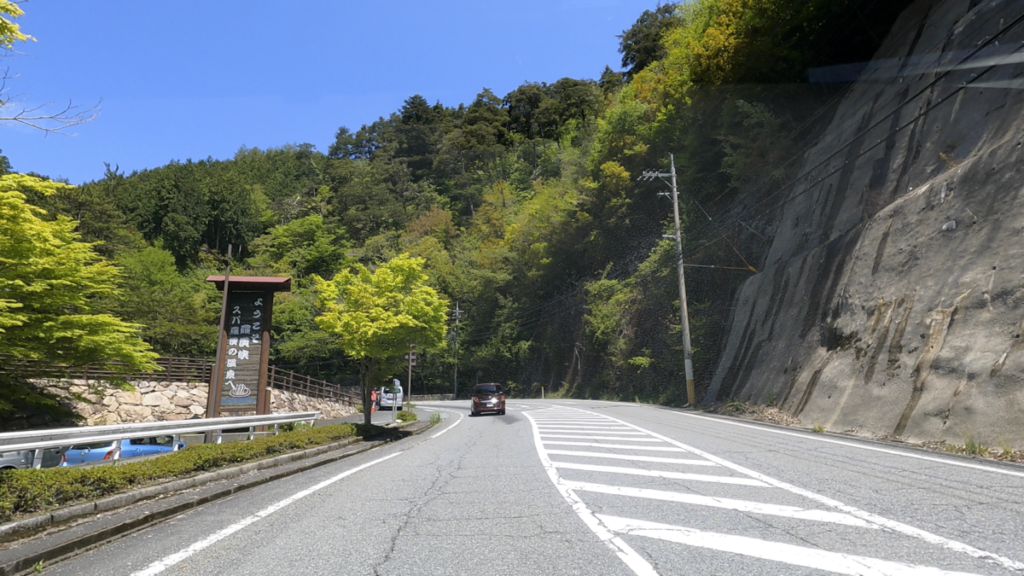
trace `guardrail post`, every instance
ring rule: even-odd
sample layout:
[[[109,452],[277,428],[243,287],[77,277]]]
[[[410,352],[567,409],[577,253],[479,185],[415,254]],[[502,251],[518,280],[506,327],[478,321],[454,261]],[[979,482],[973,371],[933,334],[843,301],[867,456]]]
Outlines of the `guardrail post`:
[[[223,430],[219,429],[216,431],[215,440],[215,444],[219,444],[218,445],[222,443],[223,434]]]
[[[44,449],[38,447],[34,452],[33,459],[33,463],[32,467],[36,469],[40,469],[41,468]]]
[[[274,433],[275,437],[279,432],[278,428],[278,424],[275,423],[274,426]]]
[[[172,447],[173,445],[172,451],[176,451],[175,452],[179,450],[178,444],[180,439],[180,435],[178,434],[173,434],[172,437]]]
[[[253,440],[255,431],[255,427],[250,425],[247,440],[249,441]]]
[[[115,441],[113,452],[112,460],[116,461],[120,459],[121,451],[121,444],[123,440],[119,439]]]

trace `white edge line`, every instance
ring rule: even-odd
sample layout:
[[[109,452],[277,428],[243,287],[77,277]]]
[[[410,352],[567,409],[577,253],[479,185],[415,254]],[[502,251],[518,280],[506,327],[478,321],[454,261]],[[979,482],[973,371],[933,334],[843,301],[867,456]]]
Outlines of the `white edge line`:
[[[562,484],[556,469],[552,464],[545,451],[534,419],[530,413],[523,414],[531,420],[536,449],[542,464],[555,487],[571,507],[589,528],[638,576],[658,576],[658,572],[641,556],[625,542],[606,527],[574,492]]]
[[[759,426],[715,418],[693,413],[670,411],[675,414],[700,418],[706,421],[710,421],[784,435],[797,437],[808,440],[840,445],[889,454],[980,470],[1024,478],[1024,472],[1003,469],[970,462],[964,462],[919,454],[867,445],[860,443],[833,439],[809,434],[779,430],[769,426]]]
[[[233,524],[216,532],[180,551],[150,564],[147,568],[132,574],[132,576],[155,576],[170,567],[242,529],[304,497],[332,484],[352,474],[400,455],[401,451],[353,468],[297,493]]]
[[[738,465],[703,451],[621,420],[614,419],[639,431],[646,432],[652,436],[661,439],[682,449],[776,487],[810,499],[880,526],[891,531],[918,538],[926,542],[954,551],[964,553],[972,557],[990,561],[1008,569],[1024,571],[1024,563],[990,552],[978,549],[964,543],[943,537],[912,526],[871,513],[799,487],[783,482]]]
[[[450,426],[431,436],[429,439],[433,439],[438,437],[452,429],[462,422],[464,417],[460,412],[459,419],[454,423]]]

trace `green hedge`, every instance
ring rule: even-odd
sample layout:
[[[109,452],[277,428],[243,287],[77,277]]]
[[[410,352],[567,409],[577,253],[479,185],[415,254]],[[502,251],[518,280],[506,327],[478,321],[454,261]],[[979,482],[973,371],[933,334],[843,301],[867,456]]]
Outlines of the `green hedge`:
[[[14,470],[0,471],[0,524],[16,517],[101,498],[158,481],[184,477],[219,467],[330,443],[355,436],[366,436],[381,431],[379,427],[345,423],[283,433],[246,442],[237,442],[219,445],[209,444],[195,445],[157,458],[108,466]]]

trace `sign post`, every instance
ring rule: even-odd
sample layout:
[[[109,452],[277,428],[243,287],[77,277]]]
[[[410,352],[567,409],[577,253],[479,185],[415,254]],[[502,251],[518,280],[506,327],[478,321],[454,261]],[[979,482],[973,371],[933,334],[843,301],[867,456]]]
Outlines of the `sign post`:
[[[215,416],[224,413],[253,412],[257,414],[269,414],[271,406],[270,390],[267,383],[274,292],[290,291],[290,277],[263,277],[235,276],[230,279],[226,296],[227,303],[221,321],[221,334],[219,339],[218,364],[210,384],[209,403]],[[206,281],[216,283],[219,289],[224,290],[225,280],[224,276],[209,276]]]

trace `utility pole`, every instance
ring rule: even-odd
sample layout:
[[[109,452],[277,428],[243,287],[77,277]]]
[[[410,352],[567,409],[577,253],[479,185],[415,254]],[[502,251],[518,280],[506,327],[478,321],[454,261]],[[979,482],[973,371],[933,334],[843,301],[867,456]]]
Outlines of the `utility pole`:
[[[453,400],[457,399],[458,381],[458,333],[461,316],[461,312],[459,306],[459,302],[457,301],[454,315],[455,317],[454,343],[455,349],[454,383],[453,396]]]
[[[417,364],[416,344],[410,344],[410,352],[405,355],[405,357],[408,361],[408,374],[407,389],[410,402],[412,398],[411,381],[412,383],[412,367]]]
[[[644,171],[639,179],[648,181],[657,178],[671,177],[671,194],[665,192],[659,193],[659,196],[670,196],[672,201],[675,229],[674,239],[675,243],[680,298],[681,320],[687,399],[687,405],[696,405],[696,400],[693,373],[692,357],[684,273],[677,185],[674,163],[674,156],[670,153],[670,173],[663,173],[652,170]]]

